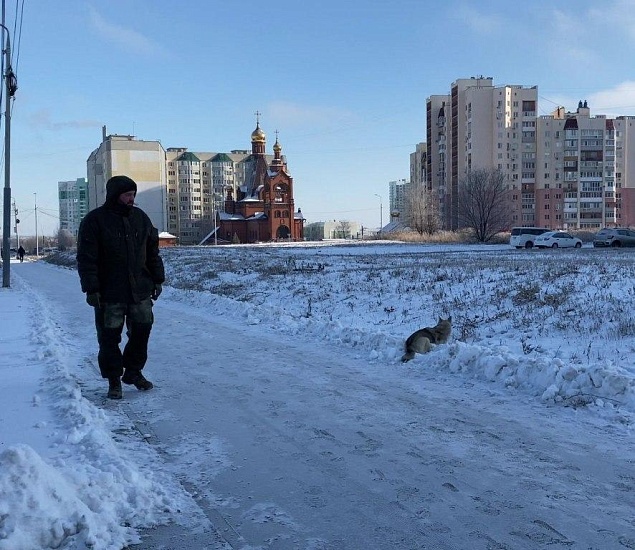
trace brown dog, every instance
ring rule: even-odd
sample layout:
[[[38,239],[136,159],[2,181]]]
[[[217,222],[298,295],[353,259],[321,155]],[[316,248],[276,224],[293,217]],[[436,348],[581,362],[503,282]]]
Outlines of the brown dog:
[[[416,353],[427,353],[431,349],[433,345],[442,344],[447,342],[451,333],[451,325],[452,319],[451,316],[446,319],[439,318],[436,326],[432,327],[426,327],[418,330],[409,336],[405,343],[405,353],[402,357],[402,362],[406,362],[414,358]]]

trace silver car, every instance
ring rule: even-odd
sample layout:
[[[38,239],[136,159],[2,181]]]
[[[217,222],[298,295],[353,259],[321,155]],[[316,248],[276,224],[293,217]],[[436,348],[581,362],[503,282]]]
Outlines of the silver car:
[[[624,228],[606,228],[601,230],[594,236],[593,245],[595,247],[635,247],[635,231]]]

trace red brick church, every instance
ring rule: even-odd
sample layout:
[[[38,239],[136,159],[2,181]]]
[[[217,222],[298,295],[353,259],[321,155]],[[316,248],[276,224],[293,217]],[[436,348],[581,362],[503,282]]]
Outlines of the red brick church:
[[[219,212],[219,222],[218,237],[226,241],[248,243],[283,240],[298,241],[303,240],[303,228],[304,220],[301,210],[294,212],[293,179],[287,171],[286,158],[281,155],[282,148],[277,139],[273,147],[274,157],[268,165],[265,151],[266,137],[257,120],[256,129],[251,133],[252,152],[243,162],[245,166],[245,179],[234,197],[232,188],[227,188],[223,212]]]

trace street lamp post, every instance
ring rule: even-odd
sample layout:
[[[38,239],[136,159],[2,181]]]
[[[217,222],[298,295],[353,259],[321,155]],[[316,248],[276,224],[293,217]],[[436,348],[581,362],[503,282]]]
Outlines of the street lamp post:
[[[383,204],[381,195],[377,194],[375,194],[380,200],[380,220],[379,235],[381,235],[383,226]]]

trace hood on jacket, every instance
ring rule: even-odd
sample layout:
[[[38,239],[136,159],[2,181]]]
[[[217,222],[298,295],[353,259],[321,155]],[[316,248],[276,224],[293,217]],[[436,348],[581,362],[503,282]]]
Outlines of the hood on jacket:
[[[121,194],[130,191],[137,191],[137,185],[134,180],[124,175],[118,175],[110,178],[106,184],[106,199],[105,204],[112,206],[116,206],[118,203],[118,199]]]

